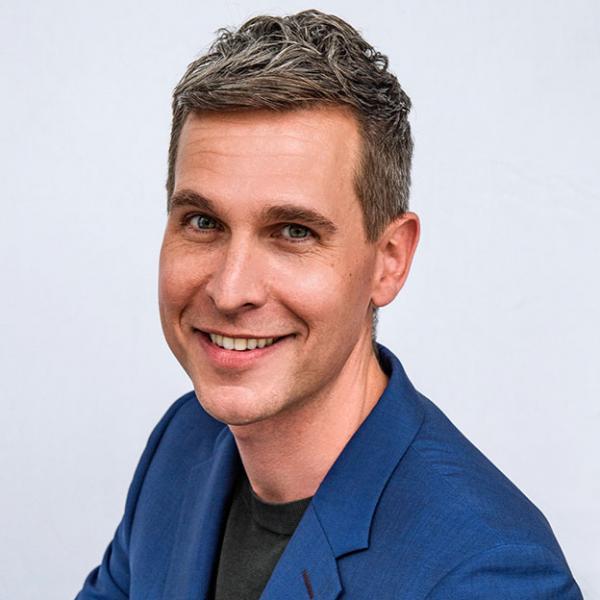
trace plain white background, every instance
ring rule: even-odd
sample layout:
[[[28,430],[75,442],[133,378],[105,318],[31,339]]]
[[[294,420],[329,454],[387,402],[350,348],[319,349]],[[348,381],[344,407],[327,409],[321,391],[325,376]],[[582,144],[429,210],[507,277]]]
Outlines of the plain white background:
[[[165,216],[166,155],[170,123],[170,93],[186,66],[210,42],[217,27],[235,25],[258,13],[282,14],[313,7],[338,14],[356,26],[371,43],[389,55],[392,68],[413,100],[412,124],[416,144],[412,208],[422,217],[422,238],[409,281],[394,304],[381,311],[380,340],[399,355],[412,381],[541,508],[551,523],[586,598],[600,598],[600,448],[599,369],[600,289],[598,283],[600,204],[600,4],[584,0],[325,2],[158,2],[12,2],[2,3],[0,73],[2,235],[0,239],[1,283],[0,598],[57,600],[75,596],[89,570],[98,563],[122,513],[127,487],[150,430],[169,405],[192,386],[162,340],[157,307],[157,260]]]

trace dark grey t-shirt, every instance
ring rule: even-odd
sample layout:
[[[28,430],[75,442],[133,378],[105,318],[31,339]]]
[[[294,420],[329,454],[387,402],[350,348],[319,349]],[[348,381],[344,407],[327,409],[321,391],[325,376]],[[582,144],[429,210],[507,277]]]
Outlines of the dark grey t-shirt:
[[[243,468],[235,486],[223,536],[214,587],[214,600],[258,600],[275,566],[312,498],[307,498],[283,504],[272,504],[261,501],[253,492]]]

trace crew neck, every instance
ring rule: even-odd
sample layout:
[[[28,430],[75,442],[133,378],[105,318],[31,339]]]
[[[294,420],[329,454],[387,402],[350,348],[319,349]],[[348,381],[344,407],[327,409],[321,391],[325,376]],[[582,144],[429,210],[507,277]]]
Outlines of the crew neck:
[[[291,535],[296,528],[313,496],[285,503],[272,503],[261,500],[252,489],[245,473],[242,473],[241,487],[242,497],[250,512],[252,518],[259,526],[272,532],[283,535]]]

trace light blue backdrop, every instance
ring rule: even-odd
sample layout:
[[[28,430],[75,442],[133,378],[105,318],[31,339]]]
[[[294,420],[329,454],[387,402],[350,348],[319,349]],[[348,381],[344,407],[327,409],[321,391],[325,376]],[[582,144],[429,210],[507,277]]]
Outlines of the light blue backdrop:
[[[422,217],[423,233],[410,280],[395,303],[381,312],[380,340],[399,355],[412,379],[547,515],[587,599],[600,597],[600,437],[600,343],[600,291],[598,280],[600,205],[600,4],[594,1],[537,0],[493,2],[420,0],[358,3],[339,0],[311,5],[344,16],[390,57],[391,65],[414,102],[412,122],[416,142],[412,207]],[[186,65],[209,43],[215,30],[264,12],[284,13],[312,7],[301,2],[129,2],[11,2],[1,7],[0,184],[2,207],[0,325],[0,423],[0,594],[3,598],[55,600],[72,597],[101,555],[117,524],[133,469],[152,426],[170,403],[191,386],[162,339],[157,310],[157,260],[165,213],[164,178],[170,121],[170,92]]]

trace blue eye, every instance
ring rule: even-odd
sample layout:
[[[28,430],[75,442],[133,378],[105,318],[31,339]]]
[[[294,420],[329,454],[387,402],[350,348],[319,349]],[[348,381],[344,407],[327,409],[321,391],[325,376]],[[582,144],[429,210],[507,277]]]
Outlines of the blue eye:
[[[189,220],[190,224],[196,229],[201,230],[216,229],[217,225],[215,220],[205,215],[193,215]]]
[[[296,224],[289,224],[284,226],[282,231],[287,231],[287,236],[283,236],[289,239],[300,240],[305,239],[312,236],[312,231],[308,228],[304,226]]]

